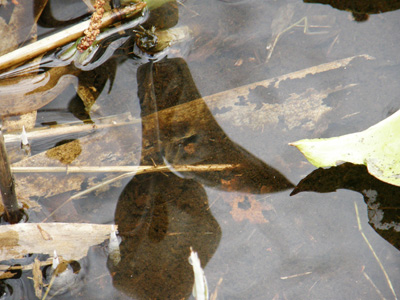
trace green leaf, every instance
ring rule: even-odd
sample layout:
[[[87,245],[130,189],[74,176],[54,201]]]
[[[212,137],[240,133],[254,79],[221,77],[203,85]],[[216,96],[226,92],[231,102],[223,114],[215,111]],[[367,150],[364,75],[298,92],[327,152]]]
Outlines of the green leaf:
[[[338,137],[323,139],[306,139],[288,144],[298,148],[313,165],[317,167],[326,167],[335,166],[343,162],[350,162],[356,164],[362,164],[366,165],[370,174],[383,181],[400,187],[400,110],[394,114],[375,125],[361,132],[349,134]]]

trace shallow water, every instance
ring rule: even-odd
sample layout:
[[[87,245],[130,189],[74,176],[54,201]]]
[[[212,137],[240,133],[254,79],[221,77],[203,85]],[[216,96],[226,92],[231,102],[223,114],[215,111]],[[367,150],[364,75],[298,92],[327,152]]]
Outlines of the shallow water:
[[[375,231],[369,223],[398,222],[398,188],[383,184],[369,175],[363,167],[344,165],[337,168],[313,173],[290,195],[296,185],[316,169],[289,143],[304,138],[330,137],[363,130],[398,110],[400,52],[399,11],[372,14],[366,22],[355,22],[349,12],[337,10],[327,5],[304,3],[300,1],[245,1],[190,0],[178,5],[179,21],[174,27],[188,26],[193,36],[150,63],[146,56],[134,57],[127,45],[116,51],[114,56],[99,68],[80,75],[81,84],[94,85],[100,94],[88,115],[73,85],[68,86],[55,100],[38,110],[36,127],[77,121],[100,125],[99,118],[117,115],[111,122],[130,122],[127,125],[33,139],[31,156],[20,161],[21,154],[13,156],[17,164],[25,166],[59,166],[61,157],[47,150],[66,141],[79,140],[79,147],[64,149],[70,166],[123,166],[168,165],[171,171],[129,176],[70,202],[50,217],[47,221],[107,224],[117,223],[121,239],[121,262],[115,265],[107,261],[106,244],[92,247],[87,257],[80,262],[86,283],[52,299],[190,299],[193,277],[191,266],[188,262],[190,247],[199,252],[213,299],[395,299],[400,292],[400,252],[386,240],[400,248],[396,229]],[[29,222],[40,222],[72,195],[121,174],[120,173],[16,174],[19,197],[36,201],[41,209],[28,209]],[[1,287],[6,291],[14,290],[0,299],[35,299],[29,270],[18,279],[7,279]],[[376,202],[384,208],[386,219],[377,218]],[[189,171],[178,168],[187,165],[204,166],[202,170]],[[71,18],[72,4],[59,19]],[[216,172],[206,168],[210,166],[227,166]],[[9,143],[10,154],[18,146]],[[357,223],[357,207],[361,228]],[[303,30],[306,19],[308,31]]]

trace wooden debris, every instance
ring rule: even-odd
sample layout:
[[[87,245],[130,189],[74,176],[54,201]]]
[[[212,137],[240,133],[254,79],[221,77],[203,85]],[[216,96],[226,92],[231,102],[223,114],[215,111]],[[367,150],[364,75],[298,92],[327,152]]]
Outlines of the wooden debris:
[[[15,184],[14,179],[11,172],[10,165],[7,153],[5,146],[3,135],[1,129],[0,131],[0,186],[1,194],[4,207],[5,211],[5,218],[8,222],[13,224],[19,222],[22,217],[18,203],[15,191]]]
[[[21,223],[12,225],[4,225],[0,226],[0,243],[2,246],[2,250],[0,253],[0,260],[18,259],[30,253],[37,253],[53,255],[55,248],[58,254],[66,260],[78,260],[86,256],[89,247],[99,244],[108,239],[111,231],[111,225],[90,224],[82,223]],[[42,232],[46,232],[53,239],[47,239],[43,238]]]
[[[37,257],[34,259],[33,270],[33,278],[34,284],[35,294],[38,298],[42,298],[43,279],[41,267],[41,264]]]

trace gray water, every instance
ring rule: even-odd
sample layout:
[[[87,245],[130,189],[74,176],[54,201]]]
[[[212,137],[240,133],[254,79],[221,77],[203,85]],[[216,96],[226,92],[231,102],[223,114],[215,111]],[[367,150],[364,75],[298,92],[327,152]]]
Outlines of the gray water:
[[[110,130],[98,143],[119,157],[126,156],[131,165],[159,165],[166,161],[172,165],[187,165],[242,163],[242,169],[215,174],[190,172],[138,176],[121,181],[107,190],[74,201],[74,211],[57,212],[49,221],[108,223],[118,223],[123,240],[121,245],[122,263],[114,268],[106,267],[106,254],[97,248],[90,254],[86,286],[71,295],[57,296],[53,299],[174,299],[189,298],[192,280],[191,267],[186,260],[191,245],[201,256],[212,299],[394,299],[399,292],[400,252],[383,237],[395,241],[397,232],[379,235],[368,222],[367,204],[376,200],[369,191],[377,191],[383,206],[393,205],[394,222],[399,222],[396,213],[398,189],[377,182],[361,168],[320,174],[305,187],[303,192],[289,196],[295,186],[315,169],[290,143],[304,138],[333,137],[366,129],[398,110],[400,49],[400,11],[370,15],[366,22],[355,22],[350,12],[335,9],[328,5],[305,3],[299,1],[225,0],[187,1],[179,5],[179,22],[174,27],[189,26],[193,38],[169,51],[167,58],[151,65],[146,58],[137,59],[119,53],[114,84],[109,93],[109,80],[90,114],[92,118],[128,112],[138,120],[156,111],[142,97],[150,78],[161,77],[156,94],[158,111],[204,96],[204,101],[180,115],[178,111],[156,120],[143,119],[144,129],[138,123],[127,130],[128,137],[125,141],[116,130]],[[47,106],[39,110],[37,124],[54,121],[60,123],[76,119],[67,104],[77,95],[72,85]],[[32,212],[30,222],[41,221],[53,208],[51,202],[55,199],[37,195],[35,199],[43,206],[40,213]],[[279,77],[288,74],[289,78],[266,88],[259,85],[247,86],[248,96],[238,96],[226,91],[269,79],[275,84]],[[32,154],[39,154],[54,146],[61,138],[32,143]],[[174,98],[163,94],[173,89],[175,75],[183,91]],[[101,164],[112,165],[116,161],[103,154]],[[292,74],[305,69],[305,77]],[[344,65],[337,67],[328,63],[339,61]],[[318,72],[312,75],[309,69],[315,65]],[[217,99],[213,94],[227,92]],[[143,222],[149,225],[135,230]],[[31,293],[25,299],[36,299]],[[143,200],[150,208],[141,207]],[[357,207],[361,228],[357,222]],[[101,280],[89,281],[100,276]]]

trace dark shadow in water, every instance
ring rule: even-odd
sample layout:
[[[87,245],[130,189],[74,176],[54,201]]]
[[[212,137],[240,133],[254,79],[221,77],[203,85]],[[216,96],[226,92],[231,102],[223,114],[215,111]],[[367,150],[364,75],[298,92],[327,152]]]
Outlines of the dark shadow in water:
[[[40,18],[38,20],[38,25],[51,28],[62,27],[77,23],[83,19],[88,17],[91,15],[87,11],[86,7],[82,3],[80,8],[74,11],[82,14],[72,19],[64,20],[60,20],[53,16],[53,12],[51,6],[53,1],[34,0],[34,15],[40,14]],[[76,0],[74,4],[75,7],[81,4]],[[41,12],[42,8],[44,10]],[[44,4],[44,9],[43,7]]]
[[[109,263],[110,271],[114,272],[113,281],[114,286],[128,295],[140,299],[181,299],[189,297],[192,290],[194,277],[192,267],[189,263],[190,247],[197,251],[203,267],[207,264],[217,249],[221,236],[221,229],[209,210],[206,192],[200,184],[193,180],[182,179],[172,174],[148,174],[133,178],[125,188],[119,199],[115,215],[115,221],[123,240],[120,246],[121,260],[115,268]]]
[[[358,192],[362,194],[368,207],[368,213],[369,223],[377,233],[399,250],[400,250],[400,187],[394,186],[383,182],[377,179],[368,173],[366,166],[362,165],[355,165],[346,163],[339,166],[326,169],[319,168],[311,173],[298,184],[291,194],[292,195],[306,191],[312,191],[322,193],[334,192],[339,189],[346,189]]]
[[[139,94],[142,110],[143,138],[142,163],[147,165],[168,163],[174,165],[240,164],[239,166],[229,170],[220,172],[184,172],[179,175],[185,178],[192,178],[206,185],[229,191],[238,191],[258,194],[262,193],[275,192],[290,188],[292,184],[280,173],[260,160],[237,144],[231,141],[215,120],[198,91],[194,83],[187,65],[183,59],[178,58],[174,59],[166,59],[156,63],[149,63],[139,68],[138,73]]]
[[[341,10],[347,11],[351,11],[355,21],[360,22],[367,21],[370,14],[377,14],[391,11],[395,10],[400,9],[400,1],[398,0],[385,1],[367,0],[302,0],[306,3],[313,3],[328,4],[334,8]]]
[[[151,62],[139,68],[137,75],[142,121],[142,146],[141,165],[168,165],[173,173],[144,174],[135,176],[126,186],[120,196],[115,213],[115,220],[122,238],[121,249],[121,261],[114,266],[112,260],[108,263],[115,287],[130,296],[140,299],[180,299],[189,297],[193,286],[193,272],[188,260],[191,246],[198,253],[203,267],[207,264],[214,254],[219,244],[222,232],[218,223],[211,213],[206,193],[202,184],[227,191],[237,191],[255,194],[271,193],[286,190],[294,187],[283,175],[229,139],[213,117],[198,91],[192,78],[188,67],[183,59],[165,59],[159,62]],[[108,79],[112,80],[116,65],[112,60],[96,69],[86,73],[71,66],[53,68],[52,83],[56,84],[61,76],[68,74],[78,78],[80,85],[89,89],[94,86],[96,90],[91,94],[92,101],[82,102],[88,116],[90,107],[99,95]],[[231,164],[235,166],[221,171],[176,172],[173,166],[180,165],[202,166]],[[166,21],[156,28],[174,26],[177,21]],[[0,281],[0,291],[11,288],[4,282]],[[150,17],[143,26],[148,29],[153,24]],[[168,13],[173,15],[176,9],[171,9]],[[29,288],[32,293],[31,282]]]
[[[119,199],[115,215],[115,222],[123,239],[121,246],[121,261],[115,266],[109,261],[110,272],[114,274],[113,279],[114,286],[128,295],[142,299],[183,299],[189,297],[193,286],[193,270],[188,261],[191,247],[198,252],[203,268],[217,249],[221,236],[221,229],[209,210],[207,195],[201,184],[229,191],[238,191],[256,194],[276,192],[294,187],[284,176],[230,140],[214,119],[200,95],[184,60],[177,58],[147,64],[139,68],[137,76],[142,117],[142,165],[168,165],[174,173],[162,174],[147,174],[135,176],[125,188]],[[201,165],[237,164],[240,166],[222,171],[186,172],[174,172],[173,165]]]

